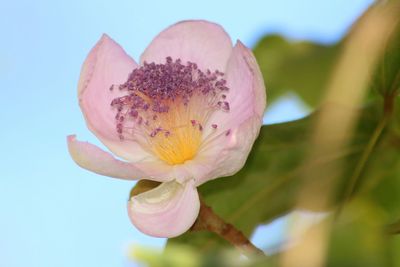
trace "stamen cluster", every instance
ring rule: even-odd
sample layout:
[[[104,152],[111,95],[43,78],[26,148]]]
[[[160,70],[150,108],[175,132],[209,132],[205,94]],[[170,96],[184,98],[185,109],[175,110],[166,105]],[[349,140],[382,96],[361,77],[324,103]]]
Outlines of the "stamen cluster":
[[[111,106],[117,109],[116,120],[116,129],[121,139],[124,139],[124,134],[128,128],[131,129],[132,125],[126,128],[126,120],[133,121],[136,126],[144,125],[148,136],[153,137],[162,132],[167,138],[173,129],[166,129],[162,127],[162,123],[156,123],[157,119],[164,114],[170,112],[171,108],[177,105],[181,105],[186,106],[191,105],[191,101],[197,101],[201,98],[200,103],[204,106],[199,108],[213,111],[218,110],[229,111],[230,107],[226,99],[226,92],[229,90],[223,77],[225,74],[217,70],[213,72],[207,70],[204,72],[198,68],[197,64],[188,61],[184,66],[180,59],[173,61],[172,57],[167,57],[165,64],[145,63],[140,67],[132,71],[125,83],[111,86],[109,90],[114,90],[116,86],[120,91],[127,91],[126,95],[112,99]],[[188,123],[198,125],[198,129],[202,132],[201,122],[190,117]],[[212,128],[216,129],[217,125],[212,123]]]

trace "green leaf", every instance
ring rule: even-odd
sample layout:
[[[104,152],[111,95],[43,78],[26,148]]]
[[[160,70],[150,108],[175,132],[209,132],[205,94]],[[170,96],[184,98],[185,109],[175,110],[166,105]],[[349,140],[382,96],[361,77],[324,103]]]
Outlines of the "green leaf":
[[[393,31],[391,35],[387,40],[385,50],[385,52],[379,61],[377,65],[375,73],[372,82],[372,88],[379,92],[382,96],[391,95],[397,95],[400,89],[400,22],[397,26]]]
[[[334,223],[328,248],[327,262],[327,266],[358,266],[363,267],[390,266],[390,259],[389,242],[390,236],[384,234],[383,229],[383,225],[384,221],[380,207],[371,202],[366,201],[362,199],[358,199],[350,204],[341,216],[340,220]]]
[[[179,246],[171,247],[167,253],[162,253],[153,249],[142,247],[136,246],[130,248],[129,255],[130,259],[136,262],[138,261],[146,264],[146,266],[153,267],[201,267],[201,255],[195,250],[190,247],[183,246]]]
[[[306,41],[296,42],[289,41],[278,35],[272,35],[262,38],[256,46],[254,52],[263,74],[267,89],[268,95],[268,102],[272,102],[289,91],[294,91],[306,103],[314,108],[319,102],[329,79],[333,67],[340,48],[340,44],[330,45],[322,45]]]
[[[199,189],[205,200],[214,210],[219,215],[249,236],[257,225],[268,222],[291,211],[296,202],[298,189],[304,180],[302,176],[304,169],[303,160],[309,148],[309,134],[313,116],[301,120],[280,124],[264,126],[244,168],[234,176],[214,180],[202,185]],[[363,112],[354,142],[340,155],[330,155],[315,164],[327,164],[333,161],[346,159],[346,167],[349,171],[344,173],[343,177],[346,177],[356,162],[370,133],[378,118],[373,105]],[[220,238],[210,233],[187,233],[180,237],[169,240],[170,244],[179,243],[193,244],[205,250],[212,249],[219,245],[225,244]],[[314,211],[316,207],[303,207]],[[307,167],[313,169],[313,166]]]
[[[400,118],[397,116],[392,117],[386,129],[382,134],[376,147],[370,157],[363,173],[362,181],[359,186],[360,196],[375,203],[385,211],[388,217],[386,223],[389,223],[400,218],[400,135],[395,126],[396,126],[395,122]],[[400,111],[400,107],[397,103],[395,111]],[[394,111],[394,115],[399,114]]]

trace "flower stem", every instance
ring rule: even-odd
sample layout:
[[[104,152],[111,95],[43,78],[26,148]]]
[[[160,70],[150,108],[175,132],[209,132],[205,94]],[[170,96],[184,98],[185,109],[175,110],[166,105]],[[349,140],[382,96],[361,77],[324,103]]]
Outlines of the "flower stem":
[[[260,256],[265,256],[264,252],[252,244],[250,240],[240,231],[233,226],[233,225],[226,222],[220,217],[216,214],[213,211],[210,207],[205,204],[203,200],[200,200],[201,204],[199,215],[197,219],[191,229],[193,231],[200,231],[204,230],[209,231],[215,233],[233,245],[243,254],[249,257]]]

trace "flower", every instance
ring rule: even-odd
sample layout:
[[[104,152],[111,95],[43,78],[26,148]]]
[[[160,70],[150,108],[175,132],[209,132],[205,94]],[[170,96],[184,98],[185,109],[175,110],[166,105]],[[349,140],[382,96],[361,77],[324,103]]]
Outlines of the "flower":
[[[89,143],[78,141],[74,135],[67,136],[69,152],[76,163],[86,169],[102,175],[131,180],[146,179],[161,182],[158,187],[133,197],[128,201],[128,214],[133,224],[145,234],[160,237],[175,237],[188,230],[198,215],[200,204],[196,187],[212,179],[232,175],[242,168],[261,127],[266,98],[263,79],[252,52],[239,41],[233,47],[229,37],[219,25],[205,21],[182,21],[161,32],[144,51],[138,64],[110,37],[104,34],[89,54],[83,65],[78,86],[79,103],[88,127],[115,156]]]

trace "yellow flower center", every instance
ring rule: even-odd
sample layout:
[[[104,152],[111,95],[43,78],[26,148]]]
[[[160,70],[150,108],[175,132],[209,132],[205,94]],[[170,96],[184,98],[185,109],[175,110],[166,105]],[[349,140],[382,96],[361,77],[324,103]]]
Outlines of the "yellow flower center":
[[[199,118],[196,118],[195,114],[191,114],[189,107],[182,105],[175,105],[171,107],[168,113],[160,114],[160,120],[162,123],[162,128],[169,129],[170,133],[158,134],[149,139],[153,152],[161,159],[170,164],[180,164],[193,158],[196,154],[200,146],[202,139],[202,131],[198,127],[202,127]]]

